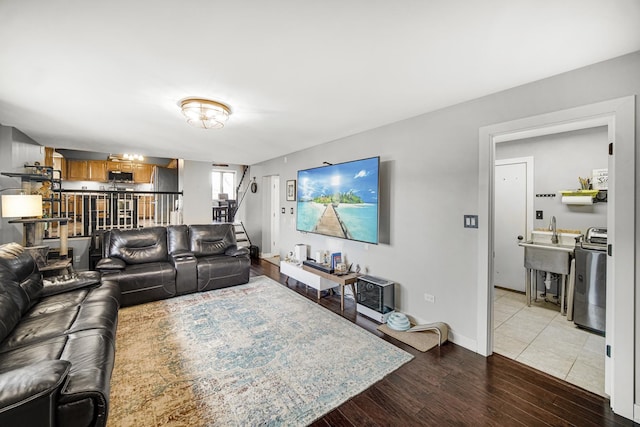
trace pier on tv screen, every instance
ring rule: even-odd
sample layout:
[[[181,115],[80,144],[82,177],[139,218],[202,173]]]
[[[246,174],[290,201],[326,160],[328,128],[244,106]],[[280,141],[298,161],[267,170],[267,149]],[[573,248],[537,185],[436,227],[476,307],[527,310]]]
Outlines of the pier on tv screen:
[[[379,195],[379,156],[354,161],[298,171],[297,180],[297,208],[296,227],[298,231],[313,233],[376,244],[378,243]]]

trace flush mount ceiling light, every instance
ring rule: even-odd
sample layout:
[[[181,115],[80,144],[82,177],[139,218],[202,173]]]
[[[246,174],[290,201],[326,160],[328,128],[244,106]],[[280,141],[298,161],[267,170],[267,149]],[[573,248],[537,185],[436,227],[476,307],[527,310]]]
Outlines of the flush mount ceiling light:
[[[186,98],[181,101],[180,105],[183,115],[187,118],[187,122],[193,126],[205,129],[214,129],[223,128],[231,113],[230,109],[227,105],[211,100],[200,98]]]

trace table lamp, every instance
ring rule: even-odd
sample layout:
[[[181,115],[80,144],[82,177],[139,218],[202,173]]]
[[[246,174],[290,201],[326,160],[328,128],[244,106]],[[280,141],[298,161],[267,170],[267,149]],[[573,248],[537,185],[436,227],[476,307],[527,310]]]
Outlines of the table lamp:
[[[22,218],[12,222],[24,223],[24,239],[26,248],[27,247],[36,245],[36,225],[37,221],[42,215],[42,195],[32,195],[21,194],[17,195],[1,195],[2,207],[2,217],[7,218]]]

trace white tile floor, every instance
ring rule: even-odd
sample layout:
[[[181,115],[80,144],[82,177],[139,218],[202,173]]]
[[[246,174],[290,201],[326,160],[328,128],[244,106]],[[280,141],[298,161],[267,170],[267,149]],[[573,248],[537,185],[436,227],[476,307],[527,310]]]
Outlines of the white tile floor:
[[[494,295],[494,352],[508,357],[602,396],[608,397],[604,391],[604,362],[605,338],[578,328],[559,313],[559,306],[540,301],[527,308],[525,295],[507,290],[496,288]]]

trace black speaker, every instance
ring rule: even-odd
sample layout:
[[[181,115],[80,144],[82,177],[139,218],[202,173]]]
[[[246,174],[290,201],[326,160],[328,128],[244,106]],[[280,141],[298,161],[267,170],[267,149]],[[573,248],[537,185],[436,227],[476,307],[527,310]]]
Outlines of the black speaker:
[[[250,258],[253,259],[258,259],[259,257],[259,247],[255,245],[250,245],[249,248],[250,254]]]

